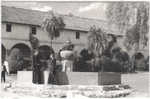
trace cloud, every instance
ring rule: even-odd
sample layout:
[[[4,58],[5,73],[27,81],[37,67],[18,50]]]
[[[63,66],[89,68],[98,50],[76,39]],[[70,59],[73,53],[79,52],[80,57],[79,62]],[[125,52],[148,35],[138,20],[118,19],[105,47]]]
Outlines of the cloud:
[[[98,3],[93,3],[87,6],[81,7],[79,8],[79,12],[83,12],[88,11],[93,9],[97,9],[98,8],[100,4]]]
[[[13,6],[21,8],[29,9],[43,11],[47,11],[52,10],[52,7],[48,6],[45,4],[43,4],[39,2],[33,2],[23,1],[21,2],[17,1],[19,2],[11,1],[9,2],[2,2],[2,5],[11,6]]]
[[[2,5],[11,6],[13,6],[21,8],[30,8],[35,6],[39,3],[35,2],[26,2],[22,1],[22,2],[17,1],[19,2],[15,1],[10,1],[8,2],[4,1],[3,0]]]
[[[42,6],[36,6],[38,7],[34,7],[30,8],[33,10],[37,10],[45,12],[52,10],[52,7],[48,6],[44,6],[40,7]]]
[[[80,12],[85,12],[90,10],[94,10],[100,8],[106,9],[105,8],[105,4],[103,3],[92,3],[87,6],[81,7],[77,10]]]

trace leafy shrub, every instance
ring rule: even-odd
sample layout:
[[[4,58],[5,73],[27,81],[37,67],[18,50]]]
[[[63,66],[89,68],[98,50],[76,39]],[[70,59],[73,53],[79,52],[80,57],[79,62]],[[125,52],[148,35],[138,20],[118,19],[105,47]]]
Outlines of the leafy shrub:
[[[78,61],[76,61],[75,65],[76,63],[76,71],[82,72],[86,72],[88,69],[87,70],[87,65],[84,59],[80,57]]]
[[[121,72],[121,65],[120,64],[116,59],[112,60],[111,59],[111,58],[104,56],[102,56],[100,60],[101,68],[100,66],[99,71],[110,72]]]
[[[79,52],[80,56],[78,55],[74,55],[74,71],[87,72],[93,71],[93,62],[91,60],[93,57],[93,53],[87,50],[88,49],[85,49],[81,50],[80,54]]]
[[[92,53],[88,53],[90,52],[86,49],[82,49],[84,50],[81,50],[80,54],[81,56],[85,61],[90,60],[94,57],[94,54]]]
[[[121,66],[121,72],[129,72],[129,70],[131,67],[130,62],[129,64],[130,59],[128,53],[123,51],[120,51],[116,53],[116,57],[118,60]]]

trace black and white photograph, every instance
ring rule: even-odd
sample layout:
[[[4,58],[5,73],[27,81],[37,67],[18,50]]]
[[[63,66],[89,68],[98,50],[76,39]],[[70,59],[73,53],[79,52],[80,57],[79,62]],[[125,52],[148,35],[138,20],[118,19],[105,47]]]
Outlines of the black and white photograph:
[[[150,22],[149,17],[150,1],[144,1],[89,1],[46,1],[34,0],[30,1],[20,0],[1,0],[1,7],[1,47],[0,85],[0,99],[85,99],[116,98],[150,98],[150,89],[149,56],[149,24]]]

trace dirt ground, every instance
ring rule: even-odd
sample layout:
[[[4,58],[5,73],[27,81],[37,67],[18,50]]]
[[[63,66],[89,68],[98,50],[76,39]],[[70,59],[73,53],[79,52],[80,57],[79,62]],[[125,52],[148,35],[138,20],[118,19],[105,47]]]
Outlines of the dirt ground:
[[[129,85],[133,90],[133,91],[130,95],[126,96],[130,98],[133,97],[150,97],[149,88],[150,90],[149,81],[150,76],[149,72],[136,72],[138,73],[123,74],[122,75],[122,84]],[[16,75],[10,75],[12,76],[7,76],[6,80],[9,81],[15,81],[17,79]]]
[[[149,80],[150,76],[150,73],[148,72],[136,72],[138,73],[126,74],[122,74],[122,82],[123,84],[127,84],[131,87],[133,87],[131,88],[135,91],[128,96],[129,97],[148,97],[146,96],[150,97],[150,91],[149,93],[150,85],[149,87],[150,81],[149,83],[150,78]]]

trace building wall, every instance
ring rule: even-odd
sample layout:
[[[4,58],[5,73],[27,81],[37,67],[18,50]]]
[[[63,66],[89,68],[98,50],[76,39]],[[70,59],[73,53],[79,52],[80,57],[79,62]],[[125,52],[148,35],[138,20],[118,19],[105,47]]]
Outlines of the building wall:
[[[6,32],[6,23],[2,23],[2,43],[5,47],[7,49],[11,49],[14,45],[19,43],[23,43],[29,46],[30,47],[31,47],[29,42],[28,39],[29,41],[30,26],[28,25],[16,24],[12,24],[12,31],[10,32]],[[87,42],[86,39],[87,36],[85,32],[80,32],[80,39],[76,39],[76,31],[70,30],[64,30],[60,32],[60,37],[56,38],[53,40],[53,44],[52,46],[53,48],[56,52],[59,51],[59,50],[67,40],[71,40],[74,45],[75,43],[75,50],[81,50],[81,46],[83,48],[86,42]],[[35,36],[39,39],[40,43],[40,47],[42,45],[46,45],[51,46],[50,41],[50,39],[47,32],[45,32],[39,27],[37,27],[37,34]]]
[[[29,40],[30,26],[31,25],[14,24],[12,24],[12,31],[10,32],[6,32],[6,23],[2,23],[2,43],[7,50],[9,50],[15,45],[19,43],[22,43],[26,45],[31,48],[30,42],[27,40]],[[83,32],[79,31],[80,33],[80,39],[76,39],[76,32],[78,31],[72,30],[62,30],[60,33],[60,37],[56,38],[53,40],[53,44],[52,46],[56,53],[57,51],[58,53],[59,49],[61,49],[63,45],[67,40],[71,40],[74,45],[75,43],[75,51],[81,52],[80,51],[87,46],[87,36],[88,36],[86,32]],[[37,27],[37,34],[35,35],[40,41],[40,46],[45,45],[51,46],[50,39],[48,33],[43,31],[40,27]],[[126,50],[123,44],[124,40],[124,38],[125,37],[121,36],[117,38],[118,44],[122,49],[126,51]],[[145,53],[143,54],[147,56],[148,50],[148,48],[144,48],[146,49],[141,49],[139,50]]]
[[[2,23],[2,39],[5,38],[15,39],[28,40],[29,35],[28,37],[30,31],[29,28],[30,27],[26,25],[16,24],[12,24],[12,31],[10,32],[6,32],[6,23]]]
[[[76,49],[80,50],[82,46],[83,48],[87,42],[87,36],[85,32],[80,32],[80,39],[76,39],[76,31],[70,30],[63,30],[60,32],[60,36],[58,38],[54,38],[52,47],[57,51],[60,49],[67,40],[71,40],[72,43],[75,44],[75,51]],[[41,41],[41,44],[45,44],[45,43],[50,46],[51,46],[50,43],[50,39],[48,33],[47,33],[40,29],[42,28],[38,27],[37,29],[37,33],[36,37]]]

